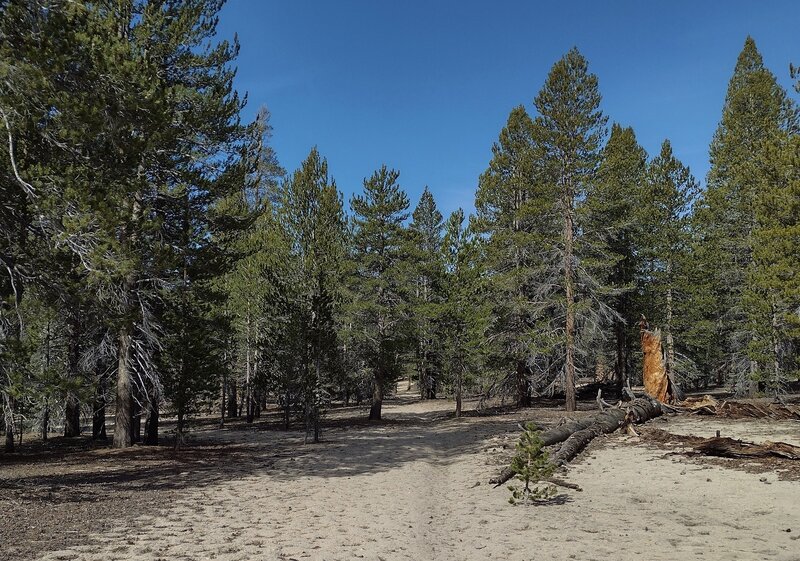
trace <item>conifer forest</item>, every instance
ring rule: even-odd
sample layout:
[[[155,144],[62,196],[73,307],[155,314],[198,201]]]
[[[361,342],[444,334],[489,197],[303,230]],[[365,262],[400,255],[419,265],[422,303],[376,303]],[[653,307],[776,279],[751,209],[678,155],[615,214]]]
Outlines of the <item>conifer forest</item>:
[[[434,184],[412,198],[404,188],[403,171],[388,164],[361,170],[361,185],[338,185],[323,150],[312,146],[297,169],[286,169],[275,146],[268,100],[236,88],[239,38],[219,36],[222,0],[0,0],[0,435],[0,559],[592,559],[798,559],[800,552],[800,246],[800,70],[767,67],[753,37],[742,35],[707,154],[708,175],[696,177],[668,137],[650,154],[631,128],[603,110],[602,79],[578,47],[562,52],[521,106],[509,107],[474,184],[463,186],[475,206],[444,213]]]

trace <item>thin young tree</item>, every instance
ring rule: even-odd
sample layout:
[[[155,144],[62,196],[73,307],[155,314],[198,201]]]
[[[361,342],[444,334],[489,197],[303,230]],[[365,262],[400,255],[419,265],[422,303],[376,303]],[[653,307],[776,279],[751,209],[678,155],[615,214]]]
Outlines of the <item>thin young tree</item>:
[[[479,296],[481,268],[478,242],[466,226],[463,210],[459,209],[451,214],[445,223],[442,250],[445,272],[443,285],[444,301],[440,308],[438,323],[441,329],[442,363],[443,374],[451,386],[455,402],[455,417],[461,416],[464,392],[474,381],[483,361],[482,346],[488,313]]]
[[[415,352],[417,376],[421,398],[435,399],[438,380],[441,371],[441,342],[436,321],[442,299],[442,279],[444,272],[441,249],[442,243],[443,215],[439,212],[433,196],[426,185],[412,216],[412,220],[409,226],[408,251],[411,256],[413,294],[411,310],[413,315],[415,327]]]

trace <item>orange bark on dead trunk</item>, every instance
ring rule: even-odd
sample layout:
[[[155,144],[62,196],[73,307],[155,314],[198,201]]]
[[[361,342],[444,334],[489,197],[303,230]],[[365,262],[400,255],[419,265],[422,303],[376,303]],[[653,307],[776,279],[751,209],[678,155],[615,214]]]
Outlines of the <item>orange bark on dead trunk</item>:
[[[675,398],[671,386],[664,359],[660,330],[650,330],[646,320],[643,315],[640,324],[641,344],[643,355],[643,382],[645,391],[648,395],[662,403],[675,403]]]

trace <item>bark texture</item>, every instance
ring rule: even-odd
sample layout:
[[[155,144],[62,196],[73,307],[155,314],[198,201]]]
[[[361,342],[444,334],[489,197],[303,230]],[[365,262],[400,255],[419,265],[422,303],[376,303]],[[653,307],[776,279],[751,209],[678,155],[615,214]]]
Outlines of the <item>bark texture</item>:
[[[694,450],[698,453],[705,455],[739,458],[760,457],[774,456],[794,460],[800,460],[800,447],[781,442],[764,442],[762,445],[724,437],[715,437],[707,440],[695,446]]]
[[[547,447],[560,443],[565,443],[551,455],[551,462],[557,465],[561,465],[572,459],[586,447],[592,439],[601,434],[610,433],[629,422],[638,424],[643,423],[662,414],[661,404],[651,399],[639,398],[623,406],[609,409],[578,419],[570,419],[557,426],[542,432],[540,436]],[[509,467],[503,470],[497,477],[491,479],[490,483],[501,485],[513,477],[516,473]]]
[[[641,344],[643,355],[643,380],[645,391],[648,395],[662,403],[672,404],[676,401],[676,392],[665,363],[660,330],[656,329],[651,331],[643,315],[640,325]]]

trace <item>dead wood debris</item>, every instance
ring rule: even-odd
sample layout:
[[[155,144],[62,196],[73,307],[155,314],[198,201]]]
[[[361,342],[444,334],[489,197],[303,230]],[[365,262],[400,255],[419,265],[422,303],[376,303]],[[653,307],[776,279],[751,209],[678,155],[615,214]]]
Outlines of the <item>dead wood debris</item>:
[[[800,447],[782,442],[775,442],[767,441],[761,444],[743,441],[725,437],[715,437],[702,441],[694,447],[695,452],[706,455],[736,458],[760,458],[772,456],[795,460],[800,460]]]
[[[727,400],[720,402],[711,396],[705,395],[701,397],[691,397],[684,400],[680,405],[681,409],[699,415],[713,415],[731,418],[766,418],[778,420],[800,420],[800,408],[796,405],[786,405],[779,403],[756,403]]]

